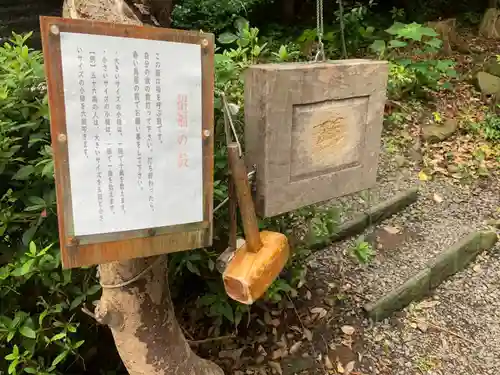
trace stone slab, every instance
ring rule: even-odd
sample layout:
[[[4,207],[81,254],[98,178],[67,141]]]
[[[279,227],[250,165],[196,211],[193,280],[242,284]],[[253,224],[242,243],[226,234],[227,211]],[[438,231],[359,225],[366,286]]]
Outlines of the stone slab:
[[[370,188],[375,184],[385,101],[388,66],[386,62],[365,60],[344,60],[319,63],[265,64],[252,66],[245,75],[245,138],[247,166],[255,165],[257,169],[256,184],[256,205],[259,215],[265,217],[273,216],[316,203]]]

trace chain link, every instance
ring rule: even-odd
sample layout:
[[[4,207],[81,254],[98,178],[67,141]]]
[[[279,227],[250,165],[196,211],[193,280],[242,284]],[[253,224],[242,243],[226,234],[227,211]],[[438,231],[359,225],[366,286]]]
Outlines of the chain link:
[[[324,35],[324,19],[323,0],[317,0],[316,11],[317,9],[317,29],[318,45],[318,49],[316,54],[315,61],[326,61],[325,55],[323,39]]]

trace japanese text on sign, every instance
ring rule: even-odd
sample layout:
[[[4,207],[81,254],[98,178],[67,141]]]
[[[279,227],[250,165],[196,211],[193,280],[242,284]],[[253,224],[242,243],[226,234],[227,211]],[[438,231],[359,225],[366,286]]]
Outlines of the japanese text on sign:
[[[200,45],[73,33],[61,33],[61,47],[72,204],[74,235],[89,235],[118,232],[201,222],[203,218],[201,51]]]

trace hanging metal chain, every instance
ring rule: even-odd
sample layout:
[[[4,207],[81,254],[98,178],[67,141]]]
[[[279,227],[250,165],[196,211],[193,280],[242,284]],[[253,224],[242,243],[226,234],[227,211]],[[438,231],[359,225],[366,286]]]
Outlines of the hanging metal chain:
[[[324,19],[323,0],[317,0],[316,11],[317,9],[317,28],[318,46],[318,50],[316,54],[315,61],[326,61],[323,39],[324,35]]]

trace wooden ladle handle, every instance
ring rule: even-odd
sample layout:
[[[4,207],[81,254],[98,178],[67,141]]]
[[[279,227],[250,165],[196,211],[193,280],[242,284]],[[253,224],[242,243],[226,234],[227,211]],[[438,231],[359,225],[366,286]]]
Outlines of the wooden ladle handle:
[[[239,149],[237,143],[230,143],[228,146],[228,155],[229,165],[234,183],[242,220],[247,247],[252,252],[258,252],[262,246],[259,230],[257,217],[255,211],[254,203],[252,198],[250,186],[248,179],[247,170],[244,161],[239,155]]]

